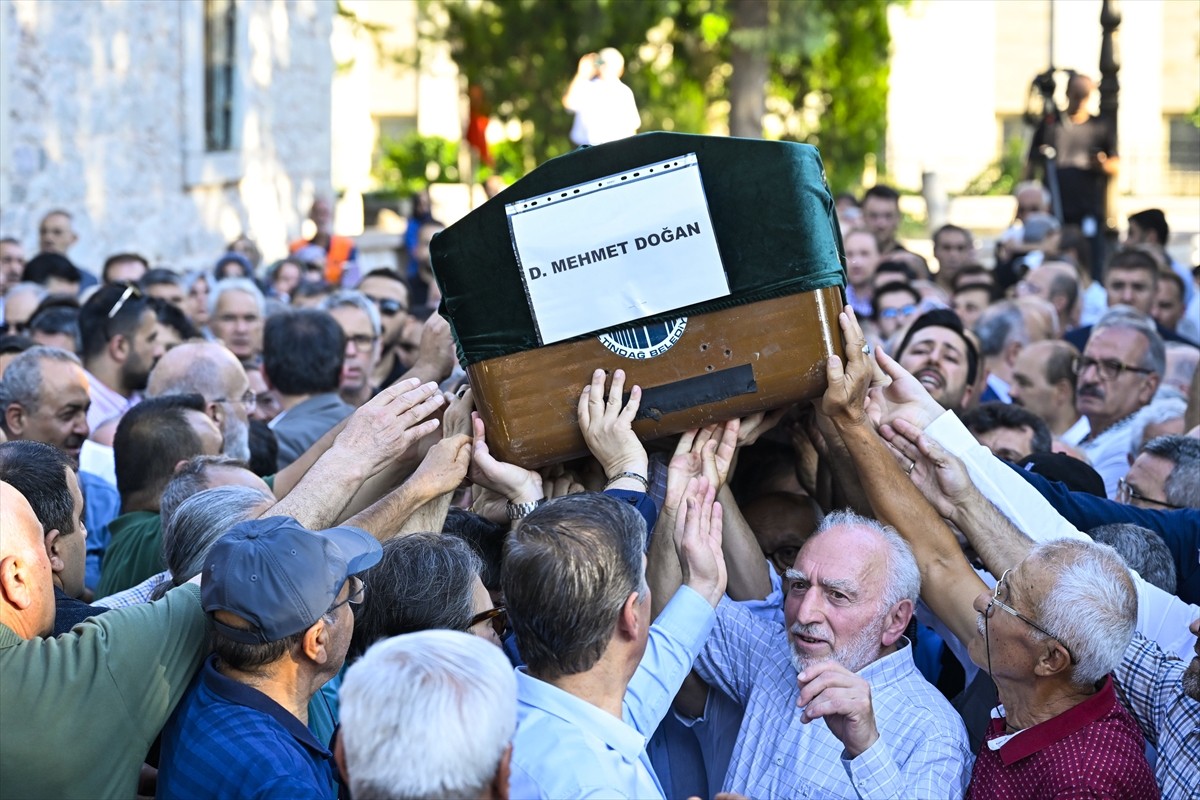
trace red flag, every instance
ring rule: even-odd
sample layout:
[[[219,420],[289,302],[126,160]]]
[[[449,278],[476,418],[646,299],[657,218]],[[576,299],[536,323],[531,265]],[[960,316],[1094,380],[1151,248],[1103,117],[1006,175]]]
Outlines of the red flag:
[[[482,163],[490,167],[494,165],[494,159],[490,153],[486,137],[486,131],[490,118],[490,108],[484,97],[482,88],[473,84],[468,87],[469,110],[465,139],[479,154]]]

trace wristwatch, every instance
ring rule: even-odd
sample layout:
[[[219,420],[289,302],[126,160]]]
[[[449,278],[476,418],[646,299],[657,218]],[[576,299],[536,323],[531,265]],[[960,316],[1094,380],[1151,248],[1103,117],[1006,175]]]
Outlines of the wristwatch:
[[[513,520],[521,519],[534,511],[540,505],[545,501],[543,500],[532,501],[523,503],[514,503],[508,500],[506,508],[508,519]]]

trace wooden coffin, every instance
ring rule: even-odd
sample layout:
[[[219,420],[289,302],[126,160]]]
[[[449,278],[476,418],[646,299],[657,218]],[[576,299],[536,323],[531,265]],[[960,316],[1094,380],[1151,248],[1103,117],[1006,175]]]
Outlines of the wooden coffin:
[[[587,452],[575,418],[579,393],[596,368],[626,370],[626,389],[636,383],[644,392],[635,430],[646,440],[818,396],[825,389],[824,364],[828,355],[842,352],[837,316],[843,304],[844,266],[840,234],[818,152],[808,145],[655,132],[574,152],[548,162],[432,239],[432,268],[443,295],[441,313],[449,321],[495,456],[531,469]],[[534,314],[531,262],[522,260],[509,216],[514,209],[577,193],[571,187],[592,181],[599,186],[628,170],[636,178],[647,165],[682,157],[694,162],[707,206],[708,223],[729,292],[700,301],[664,302],[660,311],[635,319],[623,317],[603,328],[580,322],[577,333],[559,341],[543,336],[543,317]],[[669,291],[694,289],[695,264],[676,261]],[[592,298],[626,297],[606,282],[588,296],[571,295],[582,313],[596,305]],[[671,208],[678,194],[668,193],[660,207]],[[586,235],[591,217],[580,222]]]
[[[586,447],[575,418],[580,392],[597,368],[626,371],[626,388],[636,384],[643,388],[643,397],[634,429],[644,441],[820,396],[826,388],[824,364],[828,354],[844,355],[837,316],[843,305],[841,288],[832,287],[689,317],[678,340],[661,356],[641,359],[619,356],[597,338],[553,345],[476,363],[467,368],[477,407],[485,423],[490,451],[498,458],[530,469],[586,454]],[[640,332],[641,342],[650,343],[657,337]]]

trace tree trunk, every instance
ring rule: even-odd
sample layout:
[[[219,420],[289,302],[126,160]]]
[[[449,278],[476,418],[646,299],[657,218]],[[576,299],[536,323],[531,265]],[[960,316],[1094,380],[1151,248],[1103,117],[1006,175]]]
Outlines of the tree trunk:
[[[761,42],[766,32],[769,19],[768,0],[734,0],[733,5],[731,32],[752,33],[752,40],[760,41],[759,47],[739,45],[735,36],[731,57],[732,74],[729,85],[730,109],[730,134],[738,137],[761,138],[763,129],[762,121],[765,110],[765,92],[768,75],[768,56],[766,48]]]

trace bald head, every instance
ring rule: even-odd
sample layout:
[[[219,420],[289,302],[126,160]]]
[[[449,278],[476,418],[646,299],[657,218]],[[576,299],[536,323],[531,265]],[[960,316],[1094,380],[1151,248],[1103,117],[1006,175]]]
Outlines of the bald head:
[[[9,483],[0,481],[0,622],[22,638],[29,639],[47,635],[53,630],[55,607],[51,567],[44,545],[43,528],[27,499]]]
[[[229,389],[237,389],[232,384],[245,380],[245,371],[233,353],[221,344],[212,342],[189,342],[177,346],[166,352],[159,360],[149,376],[146,395],[152,397],[174,394],[197,393],[208,399],[227,396]]]

